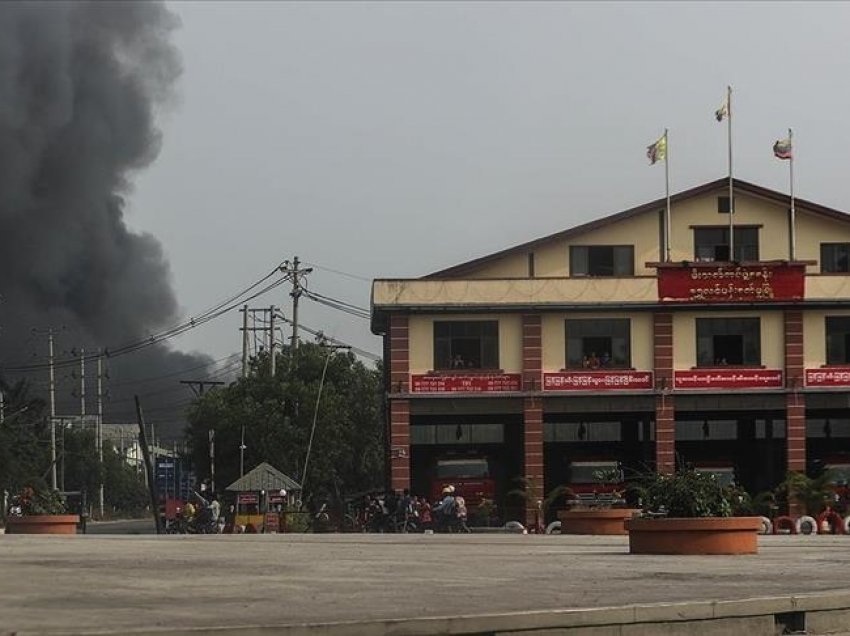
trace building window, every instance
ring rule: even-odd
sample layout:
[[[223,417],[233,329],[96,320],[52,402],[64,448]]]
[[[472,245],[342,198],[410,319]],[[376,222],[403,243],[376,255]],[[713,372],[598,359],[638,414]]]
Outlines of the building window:
[[[821,243],[821,271],[828,273],[845,273],[850,272],[850,244],[846,243]]]
[[[631,367],[630,354],[630,321],[626,319],[573,319],[565,321],[566,337],[566,353],[567,367],[574,369],[588,368],[592,369],[603,368],[627,368]]]
[[[498,321],[439,321],[434,323],[434,361],[436,370],[461,369],[495,369],[499,367],[498,340]]]
[[[695,260],[698,262],[729,261],[729,227],[702,227],[694,228]],[[759,261],[758,227],[735,227],[734,232],[734,246],[735,256],[733,260],[737,262],[746,261]]]
[[[717,212],[721,214],[729,214],[730,210],[730,198],[727,196],[718,197],[717,204],[718,202]]]
[[[634,247],[630,245],[623,245],[619,246],[570,246],[570,276],[632,276],[634,272]]]
[[[825,321],[826,333],[826,362],[830,365],[846,365],[850,364],[850,316],[838,316],[836,317],[826,317]]]
[[[696,322],[697,336],[697,365],[702,366],[746,365],[761,365],[760,348],[760,322],[758,318],[698,318]]]

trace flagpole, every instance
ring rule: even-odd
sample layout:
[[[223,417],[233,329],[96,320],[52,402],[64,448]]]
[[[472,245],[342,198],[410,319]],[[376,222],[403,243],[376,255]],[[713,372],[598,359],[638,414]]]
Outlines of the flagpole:
[[[728,147],[729,185],[729,261],[734,261],[734,198],[733,175],[732,133],[732,110],[731,95],[732,91],[731,86],[727,86],[727,98],[726,102],[727,108],[727,125]]]
[[[668,134],[668,129],[665,128],[664,136],[665,142],[665,174],[666,196],[666,207],[665,228],[666,240],[665,251],[666,249],[665,257],[667,262],[671,262],[671,242],[672,238],[671,231],[671,209],[670,196],[669,173],[669,164],[670,154]]]
[[[791,203],[790,212],[790,260],[794,262],[796,251],[796,238],[795,215],[794,180],[794,173],[793,169],[795,152],[793,142],[793,131],[789,127],[788,132],[791,155],[789,163],[790,181],[790,199]]]

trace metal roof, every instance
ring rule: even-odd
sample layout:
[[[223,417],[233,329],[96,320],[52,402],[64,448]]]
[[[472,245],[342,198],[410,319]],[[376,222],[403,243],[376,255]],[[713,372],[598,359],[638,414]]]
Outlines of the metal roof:
[[[263,462],[242,477],[235,481],[226,488],[227,491],[239,492],[266,491],[277,491],[284,489],[291,492],[301,490],[301,486],[291,478],[278,470],[266,462]]]

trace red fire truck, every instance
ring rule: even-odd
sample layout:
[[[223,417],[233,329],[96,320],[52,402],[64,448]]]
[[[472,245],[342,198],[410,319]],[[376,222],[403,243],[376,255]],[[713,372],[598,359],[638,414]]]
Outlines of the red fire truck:
[[[467,507],[477,507],[483,499],[494,500],[496,489],[495,481],[491,476],[488,459],[484,457],[475,457],[450,457],[437,460],[430,488],[430,501],[439,501],[442,496],[442,490],[449,485],[455,486],[455,495],[461,496],[465,499]]]
[[[608,505],[624,503],[623,494],[625,488],[623,472],[617,460],[609,459],[583,459],[571,461],[568,468],[568,477],[567,486],[572,493],[572,498],[567,500],[567,505]]]

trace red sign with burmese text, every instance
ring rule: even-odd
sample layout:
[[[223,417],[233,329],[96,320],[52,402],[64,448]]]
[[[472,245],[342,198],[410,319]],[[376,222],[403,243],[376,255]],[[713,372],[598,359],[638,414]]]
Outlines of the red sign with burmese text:
[[[845,387],[850,386],[850,368],[843,368],[839,369],[805,369],[805,382],[806,386],[821,387]]]
[[[764,302],[804,299],[805,265],[770,263],[759,265],[739,265],[693,264],[683,267],[658,267],[658,283],[659,299],[663,302],[690,302],[713,303],[740,302]]]
[[[543,386],[544,390],[555,391],[585,391],[630,390],[651,389],[653,376],[652,372],[628,370],[606,370],[604,371],[570,371],[550,373],[544,373]]]
[[[411,378],[411,392],[439,393],[446,392],[494,392],[521,391],[521,374],[443,375],[421,375],[413,374]]]
[[[783,374],[781,370],[736,368],[734,369],[703,369],[674,372],[674,389],[739,389],[762,388],[783,388]]]

